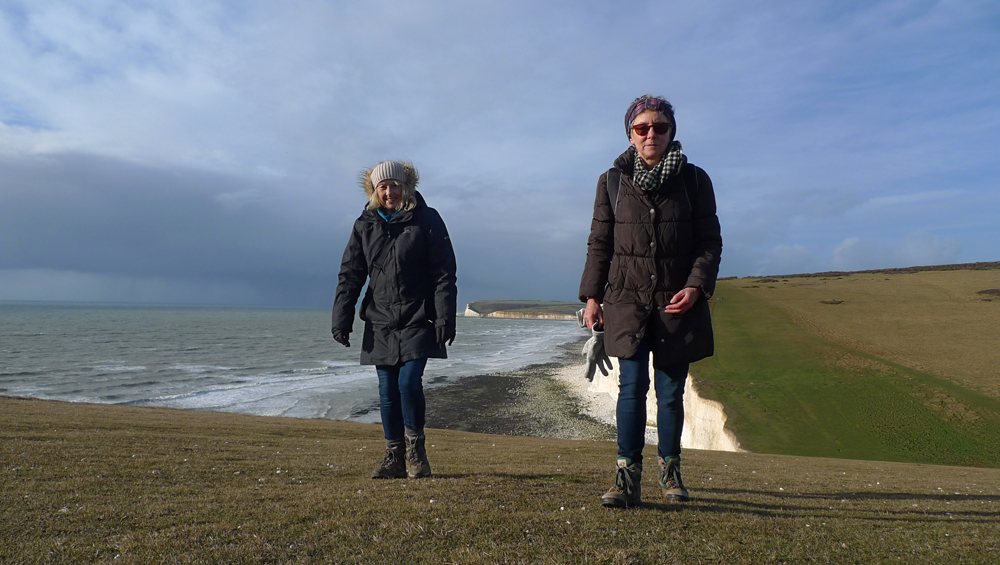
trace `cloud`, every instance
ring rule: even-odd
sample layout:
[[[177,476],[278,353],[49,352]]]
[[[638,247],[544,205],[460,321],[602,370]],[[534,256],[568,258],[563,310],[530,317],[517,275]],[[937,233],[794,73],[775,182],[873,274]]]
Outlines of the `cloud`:
[[[355,182],[358,171],[384,158],[411,158],[422,172],[422,194],[442,213],[458,250],[460,298],[571,298],[579,282],[596,180],[626,146],[621,113],[638,93],[664,94],[675,104],[685,153],[712,176],[723,230],[723,276],[884,265],[879,262],[996,260],[1000,129],[1000,64],[995,26],[1000,9],[988,3],[879,1],[866,3],[759,2],[735,6],[724,0],[670,6],[650,1],[626,3],[441,2],[421,5],[368,1],[350,3],[168,0],[161,2],[14,1],[0,6],[0,268],[24,282],[33,276],[59,300],[66,279],[99,294],[162,299],[166,287],[192,300],[223,295],[252,302],[317,304],[329,302],[343,243],[364,201]],[[933,240],[906,244],[913,232]],[[636,29],[671,29],[637,37]]]
[[[245,289],[234,295],[244,299],[248,288],[255,288],[259,303],[317,302],[319,283],[332,281],[335,254],[329,247],[313,243],[330,239],[332,226],[324,228],[318,218],[300,217],[276,187],[257,180],[184,169],[165,170],[110,159],[81,155],[51,155],[32,159],[0,160],[0,173],[6,181],[0,197],[0,269],[30,272],[66,273],[91,280],[174,281],[188,289],[227,287]],[[203,302],[193,295],[187,301]]]
[[[864,270],[886,268],[948,264],[957,263],[962,246],[954,239],[937,237],[925,232],[918,232],[907,233],[901,240],[887,243],[853,237],[844,240],[834,250],[831,264],[835,270]]]
[[[769,256],[759,263],[758,274],[792,274],[812,272],[818,264],[813,250],[801,245],[778,245],[771,249]]]
[[[0,291],[7,299],[48,296],[63,300],[108,299],[119,291],[121,300],[140,301],[145,292],[149,301],[327,305],[332,299],[340,259],[353,223],[365,203],[359,189],[348,208],[332,196],[307,203],[283,191],[280,179],[245,177],[180,168],[162,169],[107,158],[82,155],[50,155],[28,159],[0,159],[0,175],[7,180],[0,195],[0,268],[7,278]],[[561,190],[529,192],[510,187],[444,187],[429,187],[424,196],[442,212],[456,246],[464,301],[495,297],[575,299],[585,247],[587,205],[574,201],[575,214],[569,221],[564,214],[568,207],[557,204]]]
[[[163,304],[247,305],[288,305],[243,281],[200,281],[176,277],[162,278],[40,269],[0,269],[0,293],[6,300],[27,301],[50,301],[55,298],[68,302],[152,303]]]

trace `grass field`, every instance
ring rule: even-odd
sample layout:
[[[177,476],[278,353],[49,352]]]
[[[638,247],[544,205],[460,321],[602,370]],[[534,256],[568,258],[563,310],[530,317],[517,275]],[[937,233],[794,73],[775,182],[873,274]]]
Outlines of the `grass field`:
[[[584,306],[580,302],[538,301],[496,300],[494,301],[479,301],[470,303],[468,307],[482,315],[498,311],[522,311],[536,313],[563,314],[571,315]]]
[[[613,442],[487,435],[430,429],[428,453],[436,476],[423,480],[372,481],[368,477],[384,446],[380,426],[333,421],[259,417],[216,413],[0,398],[0,563],[230,563],[569,563],[624,564],[669,563],[998,563],[1000,554],[1000,470],[701,451],[686,451],[683,476],[695,500],[682,506],[659,503],[650,472],[644,478],[644,508],[622,511],[601,508],[597,498],[610,485]]]
[[[772,453],[1000,467],[1000,301],[989,291],[1000,288],[1000,269],[905,272],[845,273],[826,276],[720,280],[713,311],[717,342],[717,355],[692,367],[702,395],[722,402],[729,417],[727,424],[748,450]]]

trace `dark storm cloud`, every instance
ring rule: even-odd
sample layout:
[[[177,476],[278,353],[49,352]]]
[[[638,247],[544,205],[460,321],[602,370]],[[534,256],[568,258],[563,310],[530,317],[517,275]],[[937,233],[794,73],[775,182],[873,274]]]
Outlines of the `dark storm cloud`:
[[[276,184],[195,170],[164,170],[107,158],[79,155],[50,155],[14,161],[0,158],[0,178],[4,178],[0,196],[0,269],[66,271],[144,278],[182,280],[197,283],[245,283],[256,288],[273,303],[315,303],[325,300],[324,289],[331,285],[340,253],[331,243],[345,239],[315,228],[316,224],[281,212],[285,207]]]
[[[0,271],[52,271],[173,284],[183,289],[166,301],[200,302],[199,293],[224,302],[322,306],[331,303],[342,253],[353,222],[365,202],[352,186],[305,204],[289,196],[295,192],[281,179],[245,178],[190,169],[162,169],[103,157],[64,154],[0,160]],[[477,186],[475,191],[446,186],[428,186],[424,196],[442,213],[452,235],[459,264],[460,301],[489,298],[574,299],[586,243],[587,196],[574,203],[575,213],[567,222],[564,209],[559,215],[566,224],[551,215],[556,207],[551,193],[521,193],[497,187]],[[241,289],[227,299],[211,288]],[[479,195],[464,200],[471,191]]]

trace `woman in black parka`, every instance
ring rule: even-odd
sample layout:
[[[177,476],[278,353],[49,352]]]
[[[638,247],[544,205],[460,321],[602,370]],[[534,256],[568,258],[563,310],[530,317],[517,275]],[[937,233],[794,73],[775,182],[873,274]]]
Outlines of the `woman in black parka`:
[[[423,372],[428,358],[447,358],[446,346],[454,342],[456,311],[456,260],[447,230],[439,214],[427,205],[416,188],[420,177],[411,162],[386,160],[362,172],[361,182],[369,201],[360,217],[356,220],[343,257],[332,317],[332,332],[335,340],[347,347],[353,326],[355,306],[366,281],[368,286],[360,308],[360,316],[365,323],[360,363],[375,365],[379,380],[380,411],[387,444],[383,461],[373,474],[373,478],[416,478],[429,476],[431,472],[425,449],[425,401],[422,383]]]

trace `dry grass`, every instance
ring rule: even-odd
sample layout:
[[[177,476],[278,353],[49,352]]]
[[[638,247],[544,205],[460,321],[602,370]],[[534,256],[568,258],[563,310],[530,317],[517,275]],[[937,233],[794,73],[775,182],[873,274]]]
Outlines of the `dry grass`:
[[[697,451],[685,452],[685,479],[696,500],[683,506],[658,503],[651,472],[644,479],[646,508],[613,512],[596,504],[611,479],[612,442],[557,440],[430,430],[428,451],[436,476],[429,480],[371,481],[368,474],[381,456],[381,429],[378,425],[0,398],[0,563],[769,563],[831,562],[990,563],[1000,562],[1000,470]]]
[[[926,277],[947,277],[950,289],[963,288],[955,279],[976,282],[999,271],[925,272],[887,275],[903,279],[892,285],[883,274],[865,273],[834,277],[798,277],[720,281],[712,310],[716,333],[716,355],[691,367],[703,396],[723,403],[728,419],[726,425],[747,449],[761,453],[926,463],[1000,467],[1000,398],[991,394],[998,381],[995,375],[981,375],[972,387],[968,370],[961,381],[948,367],[980,362],[979,356],[996,356],[996,348],[981,343],[978,350],[960,356],[943,344],[983,338],[971,332],[959,337],[940,328],[966,331],[961,322],[944,314],[960,308],[942,308],[938,303],[956,303],[944,293],[927,291]],[[920,322],[921,308],[940,313],[940,323]],[[986,326],[998,321],[981,315],[968,324]],[[885,326],[907,326],[912,330],[902,336]],[[938,359],[926,352],[933,347],[942,352]],[[926,370],[935,361],[943,374]],[[978,301],[975,305],[992,308],[995,303]]]
[[[726,280],[719,283],[719,295],[724,296],[726,287],[738,288],[783,310],[801,327],[821,337],[901,365],[955,381],[963,386],[1000,399],[1000,302],[993,293],[1000,289],[1000,268],[966,269],[908,272],[903,271],[883,272],[843,273],[826,276]]]

